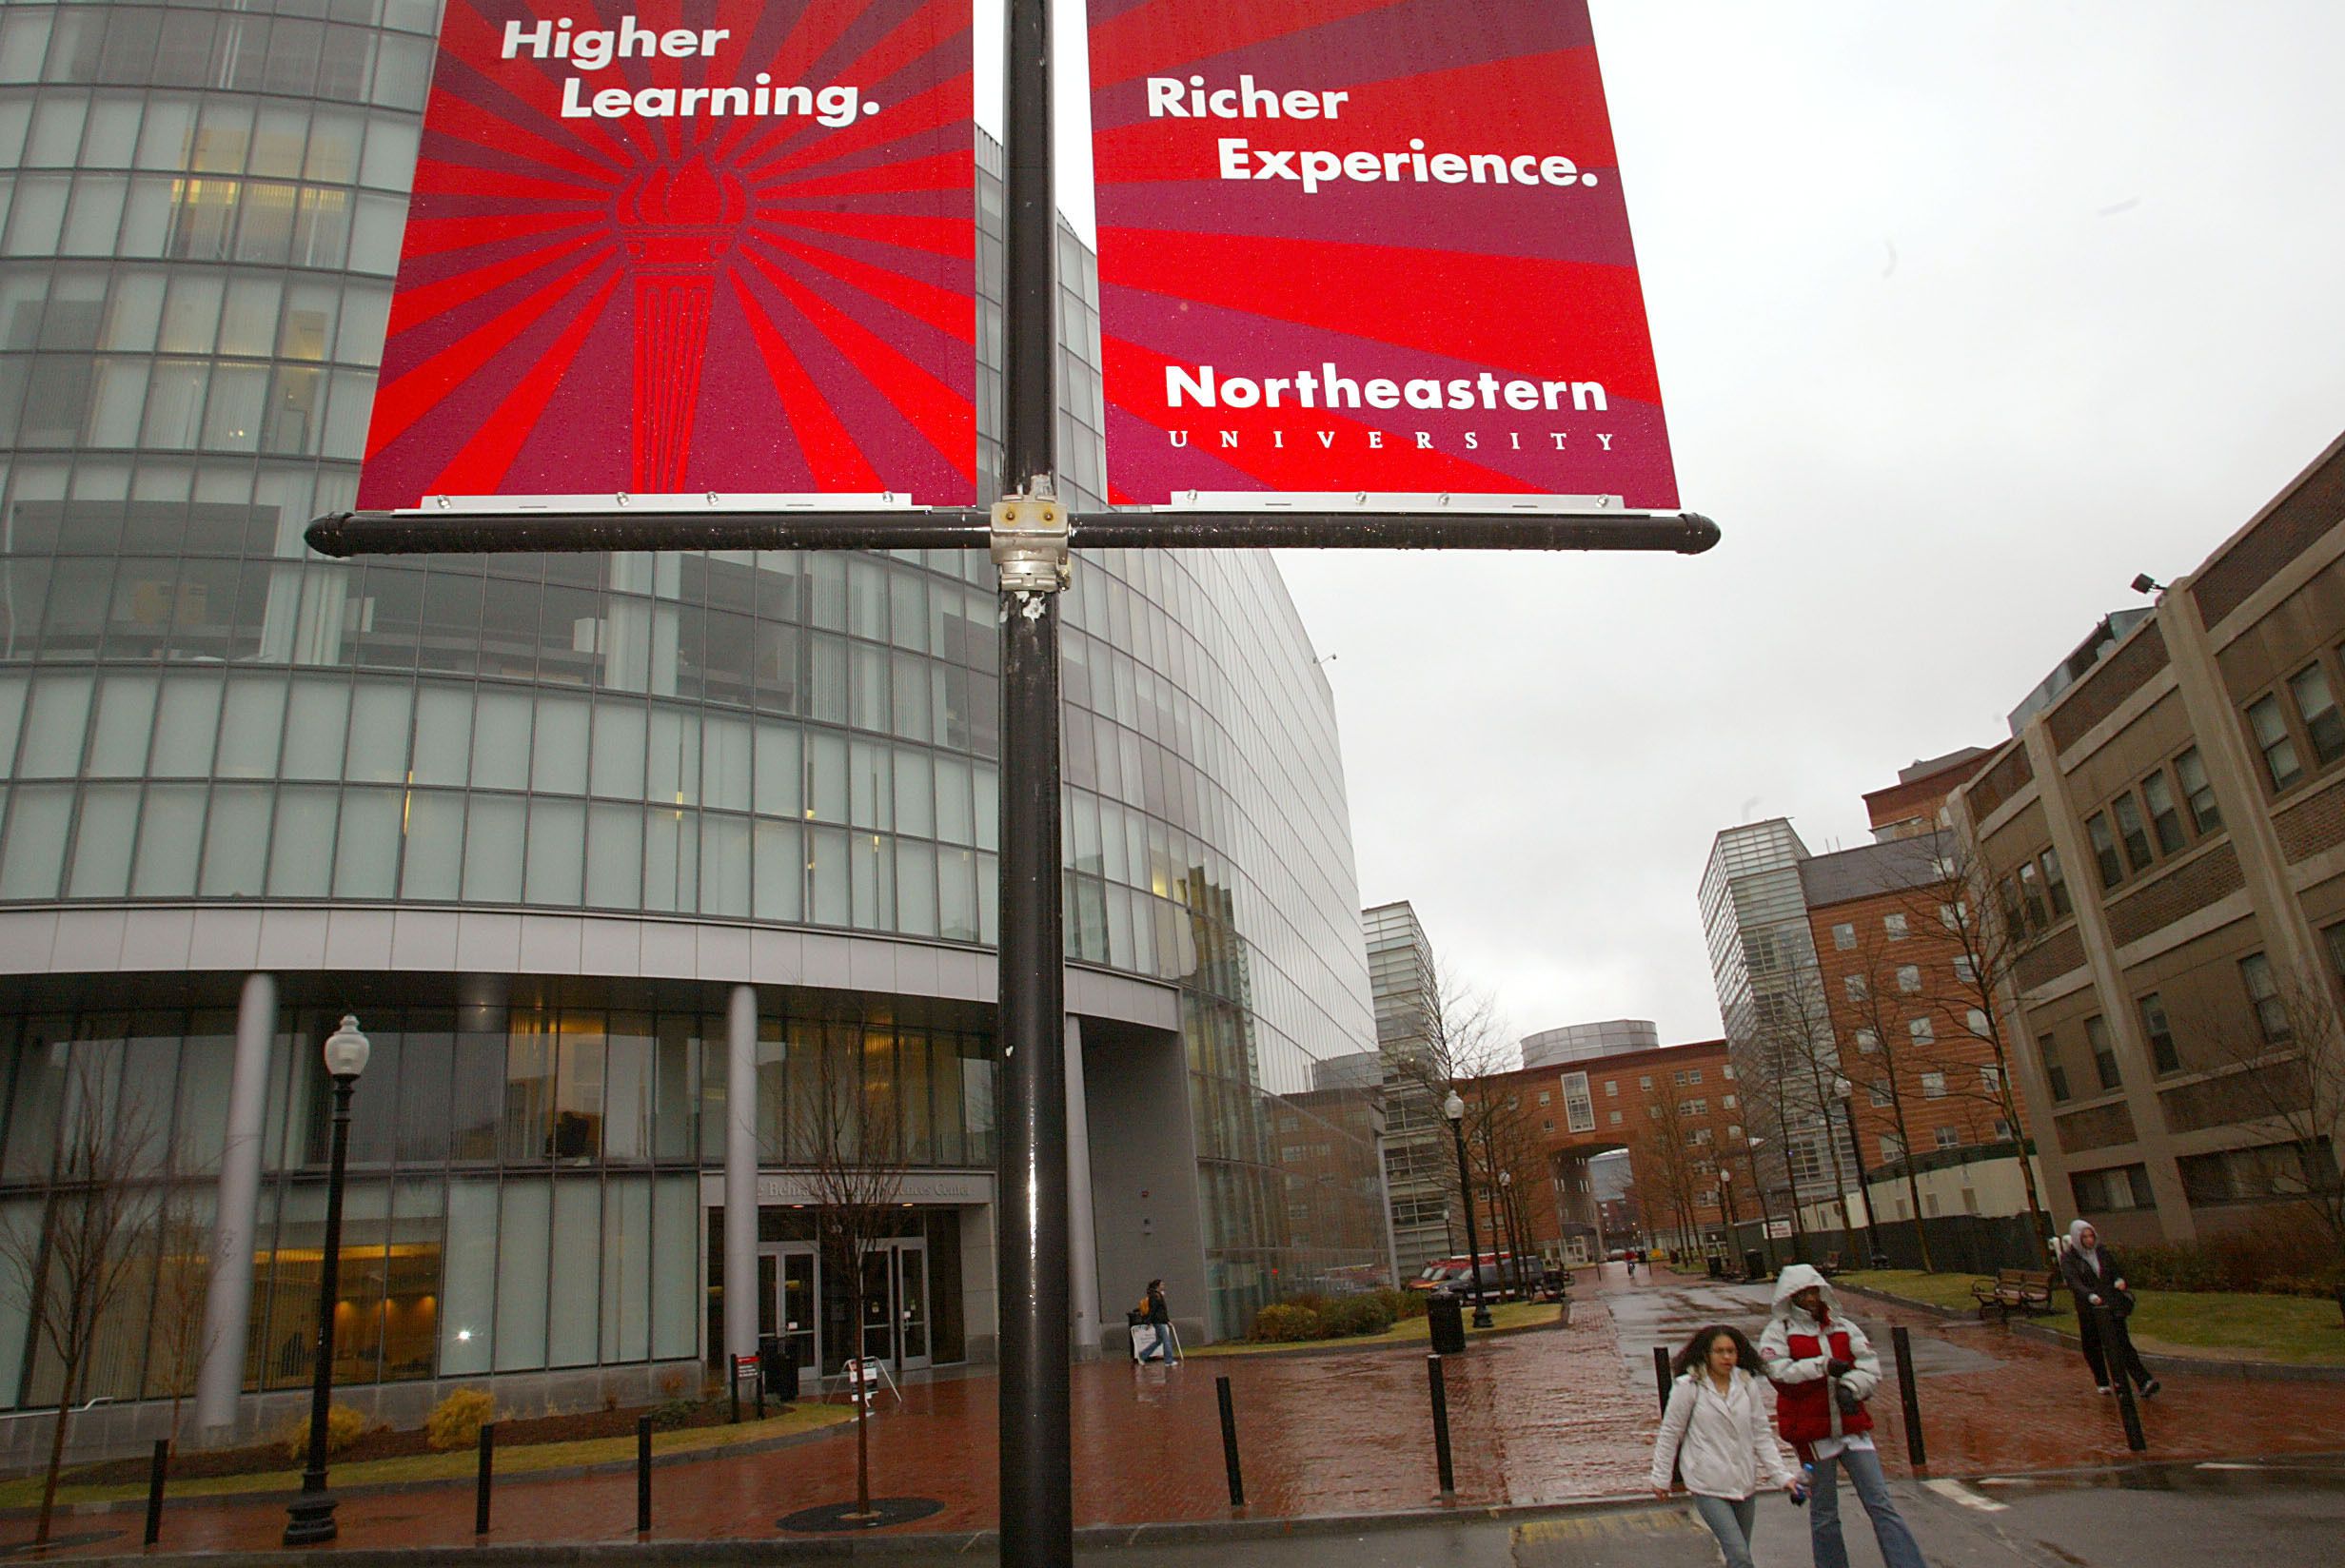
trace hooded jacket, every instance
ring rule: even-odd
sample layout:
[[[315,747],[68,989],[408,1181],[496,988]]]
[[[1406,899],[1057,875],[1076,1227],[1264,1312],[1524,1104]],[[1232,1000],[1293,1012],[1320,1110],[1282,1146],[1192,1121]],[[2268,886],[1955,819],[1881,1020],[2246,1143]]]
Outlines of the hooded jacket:
[[[1722,1396],[1704,1369],[1693,1367],[1674,1381],[1653,1455],[1651,1484],[1656,1491],[1668,1489],[1673,1462],[1688,1492],[1738,1501],[1753,1496],[1763,1484],[1782,1486],[1795,1479],[1772,1435],[1759,1381],[1739,1366],[1733,1371],[1729,1392]]]
[[[1843,1315],[1830,1284],[1810,1264],[1790,1264],[1780,1273],[1768,1322],[1759,1345],[1764,1370],[1777,1390],[1776,1421],[1782,1436],[1807,1459],[1814,1442],[1871,1431],[1873,1423],[1867,1409],[1843,1414],[1833,1395],[1827,1365],[1833,1359],[1850,1363],[1852,1369],[1838,1381],[1859,1401],[1869,1399],[1881,1381],[1879,1361],[1862,1330]],[[1819,1289],[1825,1308],[1820,1320],[1793,1303],[1792,1297],[1811,1286]]]
[[[2060,1272],[2080,1308],[2098,1298],[2105,1301],[2114,1295],[2116,1283],[2122,1276],[2117,1258],[2105,1245],[2099,1245],[2096,1228],[2096,1246],[2088,1252],[2081,1245],[2081,1233],[2091,1226],[2090,1222],[2079,1220],[2072,1224],[2059,1262]]]

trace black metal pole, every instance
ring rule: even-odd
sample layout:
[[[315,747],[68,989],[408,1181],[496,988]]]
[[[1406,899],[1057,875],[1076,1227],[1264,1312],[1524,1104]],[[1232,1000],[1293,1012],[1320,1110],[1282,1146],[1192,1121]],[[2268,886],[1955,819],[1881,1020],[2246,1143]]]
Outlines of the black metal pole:
[[[1673,1382],[1671,1367],[1671,1354],[1667,1347],[1656,1345],[1652,1351],[1661,1412],[1665,1415]]]
[[[1448,1414],[1443,1359],[1438,1353],[1428,1356],[1429,1388],[1439,1490],[1445,1498],[1453,1496],[1455,1491],[1453,1458]]]
[[[479,1432],[475,1528],[476,1535],[485,1535],[490,1528],[494,1445],[494,1422],[484,1422]]]
[[[2103,1352],[2117,1395],[2121,1421],[2129,1451],[2138,1453],[2146,1451],[2146,1437],[2141,1424],[2129,1367],[2120,1352],[2116,1319],[2105,1306],[2095,1306],[2085,1303],[2079,1310],[2094,1312]]]
[[[338,1292],[338,1267],[351,1098],[356,1079],[353,1074],[334,1074],[331,1147],[320,1289],[307,1458],[301,1494],[288,1507],[288,1522],[282,1540],[287,1545],[316,1544],[336,1539],[335,1499],[327,1490],[327,1436],[331,1388],[335,1303]]]
[[[1472,1325],[1479,1328],[1492,1327],[1492,1320],[1484,1300],[1479,1262],[1478,1239],[1475,1225],[1468,1158],[1462,1127],[1463,1114],[1451,1122],[1461,1191],[1461,1205],[1465,1214],[1473,1302]]]
[[[728,1366],[729,1424],[739,1424],[740,1418],[740,1403],[739,1394],[739,1387],[740,1371],[739,1364],[740,1357],[737,1354],[728,1354]]]
[[[1215,1379],[1230,1499],[1232,1508],[1241,1508],[1246,1504],[1233,1407],[1231,1379],[1225,1375]]]
[[[1868,1179],[1854,1114],[1853,1093],[1842,1102],[1858,1184],[1858,1191],[1865,1206],[1867,1241],[1870,1255],[1868,1262],[1873,1268],[1886,1267],[1887,1260],[1882,1246],[1875,1209],[1869,1194]]]
[[[652,1506],[651,1466],[652,1449],[652,1427],[649,1416],[640,1416],[637,1424],[637,1530],[640,1536],[651,1530]]]
[[[153,1442],[143,1545],[152,1547],[159,1543],[170,1443],[168,1440],[157,1440]]]
[[[1073,1558],[1069,1206],[1065,1097],[1063,935],[1060,845],[1058,594],[1043,573],[1013,584],[1005,563],[1001,587],[1001,772],[997,1015],[1003,1093],[999,1232],[999,1560],[1024,1568],[1071,1568]],[[1005,207],[1003,497],[1012,501],[1056,501],[1058,329],[1051,53],[1053,0],[1009,0],[1005,7]]]
[[[1909,1329],[1903,1326],[1894,1326],[1892,1330],[1893,1346],[1910,1463],[1917,1471],[1926,1466],[1926,1456]]]

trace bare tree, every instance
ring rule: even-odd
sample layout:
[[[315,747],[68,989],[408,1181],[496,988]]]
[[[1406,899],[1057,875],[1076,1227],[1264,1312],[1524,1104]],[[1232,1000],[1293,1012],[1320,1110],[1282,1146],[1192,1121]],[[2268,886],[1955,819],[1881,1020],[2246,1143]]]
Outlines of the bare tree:
[[[208,1345],[206,1329],[212,1228],[192,1190],[173,1187],[161,1201],[156,1218],[159,1243],[149,1343],[149,1381],[168,1392],[171,1401],[170,1438],[176,1444],[184,1401],[193,1391],[203,1352]]]
[[[865,1522],[877,1518],[872,1507],[868,1438],[869,1408],[866,1264],[900,1225],[900,1197],[906,1167],[900,1096],[893,1068],[875,1078],[867,1069],[869,1021],[859,1016],[853,1023],[832,1022],[822,1026],[822,1046],[808,1059],[790,1063],[790,1154],[804,1168],[824,1267],[838,1270],[844,1284],[848,1320],[856,1336],[851,1388],[857,1411],[857,1510],[846,1519]],[[889,1333],[901,1334],[902,1324],[890,1319]]]
[[[1429,963],[1425,988],[1417,996],[1405,1045],[1390,1057],[1387,1081],[1398,1094],[1430,1105],[1436,1123],[1448,1124],[1442,1106],[1452,1091],[1465,1103],[1465,1113],[1455,1132],[1446,1139],[1439,1184],[1462,1220],[1473,1196],[1460,1189],[1452,1139],[1462,1134],[1468,1150],[1469,1180],[1480,1166],[1478,1184],[1494,1182],[1497,1168],[1490,1155],[1499,1139],[1483,1135],[1494,1118],[1506,1116],[1505,1097],[1488,1081],[1517,1066],[1513,1048],[1490,995],[1470,987],[1442,964]],[[1494,1237],[1488,1239],[1494,1253],[1502,1244]],[[1509,1150],[1516,1145],[1510,1136],[1505,1140]],[[1479,1257],[1473,1263],[1479,1279]]]
[[[1853,1023],[1855,1050],[1841,1054],[1842,1071],[1854,1089],[1888,1112],[1902,1154],[1911,1213],[1910,1224],[1923,1272],[1933,1271],[1908,1117],[1908,1097],[1920,1090],[1921,1072],[1938,1070],[1935,1004],[1921,995],[1927,968],[1913,938],[1899,940],[1868,924],[1858,931],[1856,960],[1842,971],[1842,1015]],[[1851,1128],[1857,1112],[1853,1092],[1845,1107]],[[1927,1028],[1916,1030],[1914,1018],[1927,1020]],[[1863,1196],[1869,1214],[1873,1200],[1868,1192]]]
[[[1758,1026],[1754,1040],[1733,1043],[1737,1078],[1772,1151],[1771,1161],[1780,1165],[1789,1193],[1794,1256],[1803,1258],[1806,1237],[1799,1182],[1799,1144],[1817,1140],[1830,1165],[1836,1192],[1846,1191],[1837,1140],[1832,1137],[1828,1117],[1832,1081],[1838,1070],[1838,1054],[1821,972],[1803,929],[1798,934],[1804,961],[1793,964],[1757,1001]]]
[[[2265,1141],[2228,1154],[2225,1189],[2209,1197],[2286,1196],[2313,1220],[2330,1245],[2332,1264],[2345,1267],[2345,1179],[2341,1179],[2335,1151],[2345,1132],[2345,1029],[2330,981],[2276,965],[2266,970],[2270,990],[2248,996],[2251,1010],[2244,1021],[2219,1014],[2192,1018],[2185,1027],[2193,1066],[2203,1066],[2216,1075],[2193,1087],[2208,1122],[2237,1125]]]
[[[2039,1240],[2049,1238],[2052,1227],[2028,1151],[2014,1067],[2014,1041],[2002,998],[2018,995],[2015,968],[2023,951],[2050,924],[2069,913],[2070,898],[2064,877],[2052,881],[2046,872],[2059,870],[2056,855],[1999,882],[1975,849],[1957,833],[1942,829],[1934,834],[1929,870],[1902,892],[1909,922],[1927,922],[1955,951],[1946,972],[1931,972],[1929,988],[1949,1038],[1966,1042],[1964,1066],[1992,1070],[1948,1072],[1949,1090],[1980,1102],[2019,1146],[2019,1162],[2032,1225]]]
[[[151,1168],[155,1152],[155,1121],[133,1085],[118,1082],[117,1054],[96,1047],[60,1046],[66,1053],[54,1178],[37,1228],[0,1227],[0,1276],[58,1367],[57,1402],[33,1542],[49,1541],[70,1419],[83,1395],[102,1332],[154,1241],[155,1189],[141,1178]]]

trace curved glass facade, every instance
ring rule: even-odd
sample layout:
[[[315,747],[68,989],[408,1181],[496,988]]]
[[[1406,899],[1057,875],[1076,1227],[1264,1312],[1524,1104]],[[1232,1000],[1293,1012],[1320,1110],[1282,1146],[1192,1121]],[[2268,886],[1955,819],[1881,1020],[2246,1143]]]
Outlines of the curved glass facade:
[[[300,542],[311,516],[351,503],[430,64],[436,6],[412,0],[282,0],[274,7],[9,4],[1,8],[0,300],[0,912],[66,907],[484,909],[852,931],[949,949],[994,940],[996,813],[996,598],[981,554],[734,553],[322,560]],[[1332,705],[1273,565],[1260,553],[1086,553],[1065,608],[1067,956],[1178,989],[1212,1329],[1232,1332],[1287,1280],[1375,1264],[1386,1249],[1373,1147],[1307,1104],[1311,1064],[1372,1041]],[[628,995],[584,984],[468,1007],[451,977],[368,1024],[401,1064],[390,1109],[382,1163],[360,1159],[351,1214],[384,1248],[372,1310],[384,1323],[365,1380],[707,1354],[698,1305],[627,1297],[640,1260],[699,1257],[699,1170],[718,1165],[698,989]],[[234,977],[190,978],[168,1007],[76,990],[49,976],[1,1000],[0,1199],[16,1224],[38,1211],[61,1113],[42,1077],[65,1049],[152,1057],[181,1132],[158,1173],[200,1189]],[[888,1029],[892,1077],[938,1097],[925,1164],[987,1166],[991,1098],[961,1089],[991,1071],[983,1018]],[[273,1112],[266,1205],[288,1262],[256,1288],[249,1386],[275,1386],[273,1303],[295,1300],[312,1164],[292,1091]],[[593,1200],[555,1132],[466,1142],[454,1084],[528,1106],[530,1040],[548,1051],[547,1107],[594,1086]],[[1099,483],[1096,287],[1089,255],[1064,232],[1068,478]],[[595,1326],[512,1328],[557,1310],[566,1282],[508,1260],[522,1234],[608,1277]],[[443,1237],[487,1235],[502,1284],[489,1334],[450,1341],[467,1278]],[[998,367],[998,186],[981,178],[981,363]],[[288,984],[280,1054],[325,1029],[331,986]],[[18,1331],[0,1323],[0,1403],[32,1393]],[[154,1389],[125,1351],[108,1383],[120,1399]],[[1333,1158],[1286,1159],[1303,1117]],[[982,459],[993,468],[996,377],[981,403]]]

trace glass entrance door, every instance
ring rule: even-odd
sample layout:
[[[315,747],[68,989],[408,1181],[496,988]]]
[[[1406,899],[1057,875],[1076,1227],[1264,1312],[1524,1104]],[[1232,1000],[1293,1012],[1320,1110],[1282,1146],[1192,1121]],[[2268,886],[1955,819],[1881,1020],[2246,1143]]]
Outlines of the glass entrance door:
[[[862,1343],[865,1356],[886,1362],[896,1372],[929,1367],[932,1363],[926,1241],[915,1238],[891,1238],[877,1244],[864,1259]]]
[[[785,1245],[761,1246],[758,1262],[758,1278],[760,1336],[778,1336],[811,1378],[820,1346],[817,1307],[819,1299],[818,1255],[812,1245]]]

